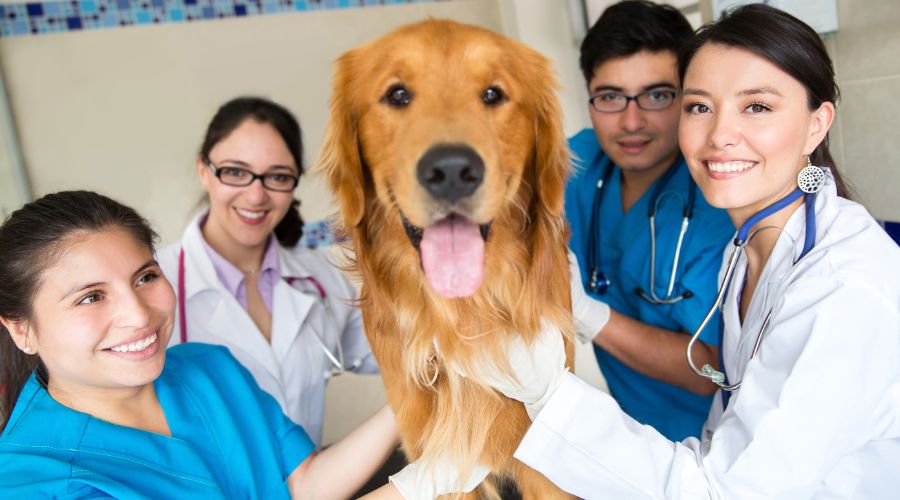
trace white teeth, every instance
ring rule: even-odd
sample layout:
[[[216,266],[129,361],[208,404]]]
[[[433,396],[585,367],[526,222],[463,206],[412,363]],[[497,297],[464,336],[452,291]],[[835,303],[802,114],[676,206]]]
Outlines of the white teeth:
[[[130,344],[117,346],[110,348],[111,351],[116,352],[135,352],[144,350],[154,343],[157,339],[157,334],[155,333],[150,336],[142,340]]]
[[[708,161],[707,164],[709,169],[713,172],[722,173],[737,172],[746,170],[754,166],[757,162],[747,161],[716,162]]]
[[[251,219],[259,219],[265,215],[265,211],[249,211],[241,209],[236,209],[239,214],[244,217]]]

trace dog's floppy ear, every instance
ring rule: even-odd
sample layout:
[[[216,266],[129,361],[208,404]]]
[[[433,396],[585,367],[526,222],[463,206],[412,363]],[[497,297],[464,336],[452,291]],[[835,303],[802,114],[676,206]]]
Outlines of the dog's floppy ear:
[[[565,184],[570,170],[569,151],[562,124],[562,114],[556,92],[559,87],[554,75],[550,61],[534,51],[529,51],[528,60],[529,72],[533,73],[527,81],[532,84],[531,94],[534,98],[535,126],[535,155],[537,184],[536,189],[540,204],[552,218],[561,217],[563,213]]]
[[[330,114],[323,147],[320,155],[317,169],[324,173],[332,190],[336,195],[341,208],[341,216],[343,224],[348,229],[359,225],[363,217],[365,200],[364,176],[359,143],[357,118],[353,104],[353,85],[356,51],[349,51],[336,60],[332,95],[330,105]]]

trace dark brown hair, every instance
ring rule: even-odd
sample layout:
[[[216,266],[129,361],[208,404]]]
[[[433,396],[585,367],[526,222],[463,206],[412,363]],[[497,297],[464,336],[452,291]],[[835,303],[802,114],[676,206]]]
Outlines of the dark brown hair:
[[[580,66],[586,81],[589,85],[597,67],[611,59],[630,56],[645,50],[652,52],[670,51],[673,55],[677,55],[683,43],[691,38],[693,30],[688,22],[678,9],[671,6],[658,4],[645,0],[625,0],[612,5],[606,9],[587,33],[580,47]]]
[[[54,264],[65,248],[70,237],[76,233],[87,231],[95,232],[113,228],[123,229],[153,252],[156,235],[147,222],[134,210],[100,194],[87,191],[67,191],[47,195],[14,211],[0,227],[0,317],[12,321],[32,321],[32,303],[41,283],[42,274]],[[0,392],[0,431],[4,428],[21,390],[31,373],[36,370],[40,378],[46,383],[46,370],[37,355],[26,355],[13,342],[10,332],[0,323],[0,388],[5,389]]]
[[[679,55],[679,76],[682,83],[691,61],[701,47],[711,43],[745,49],[771,62],[800,83],[806,89],[809,111],[817,110],[825,101],[836,104],[839,99],[839,89],[835,80],[832,62],[821,39],[813,29],[792,15],[764,4],[748,4],[725,14],[716,22],[705,25],[699,29],[693,39],[686,43]],[[846,199],[851,197],[848,187],[840,174],[829,150],[827,135],[810,156],[811,164],[830,168],[835,180],[838,194]]]
[[[267,99],[256,97],[238,97],[227,102],[220,107],[209,124],[199,153],[202,159],[207,160],[210,152],[215,145],[224,139],[247,119],[252,119],[259,123],[271,125],[278,133],[293,157],[299,173],[303,174],[303,146],[300,126],[294,116],[284,107]],[[277,239],[285,247],[295,247],[302,235],[304,223],[299,212],[300,201],[294,199],[290,208],[274,230]]]

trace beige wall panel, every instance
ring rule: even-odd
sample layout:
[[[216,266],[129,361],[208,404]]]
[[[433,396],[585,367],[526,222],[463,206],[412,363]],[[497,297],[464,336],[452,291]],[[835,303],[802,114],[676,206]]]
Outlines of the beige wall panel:
[[[841,166],[853,185],[860,200],[876,218],[896,221],[900,219],[900,197],[896,196],[900,184],[900,143],[897,139],[898,107],[896,98],[900,93],[900,74],[888,79],[843,85],[844,106],[842,120],[844,139],[844,162]]]
[[[900,185],[900,172],[894,166],[900,158],[900,147],[895,139],[900,122],[900,103],[895,96],[900,87],[900,22],[900,3],[893,0],[838,0],[839,31],[825,37],[825,44],[832,58],[842,94],[836,121],[831,133],[832,149],[836,161],[854,188],[860,200],[877,218],[894,221],[900,220],[900,200],[894,193]]]
[[[559,93],[564,119],[564,125],[567,136],[573,135],[582,129],[591,126],[587,103],[588,97],[585,83],[579,67],[579,51],[581,40],[574,37],[567,1],[549,2],[545,0],[503,0],[501,5],[507,34],[539,51],[551,60],[561,87]]]
[[[239,94],[259,94],[284,104],[298,115],[305,134],[307,165],[313,161],[321,143],[327,115],[332,61],[346,49],[385,33],[399,25],[431,17],[450,18],[499,30],[500,14],[495,1],[471,0],[235,18],[212,21],[9,38],[0,41],[0,55],[34,192],[37,196],[60,189],[89,188],[110,194],[134,206],[157,226],[164,242],[175,240],[202,196],[192,163],[206,124],[220,103]],[[334,210],[328,193],[320,179],[305,178],[298,192],[307,220],[323,219]]]
[[[834,35],[835,43],[832,55],[838,67],[839,78],[843,81],[849,81],[900,74],[900,3],[896,0],[838,0],[839,29]]]

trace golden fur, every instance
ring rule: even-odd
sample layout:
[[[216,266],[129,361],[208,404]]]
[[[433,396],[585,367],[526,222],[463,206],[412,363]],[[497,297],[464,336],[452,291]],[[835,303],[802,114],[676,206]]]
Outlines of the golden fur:
[[[407,26],[341,56],[337,61],[329,125],[319,165],[340,203],[340,223],[350,239],[357,272],[363,283],[361,305],[368,338],[381,370],[390,403],[398,418],[404,450],[411,459],[447,454],[463,472],[478,462],[489,466],[498,476],[513,477],[526,498],[569,498],[543,477],[511,458],[530,422],[522,406],[479,384],[477,375],[466,378],[444,368],[452,361],[476,375],[485,362],[508,368],[500,339],[515,335],[533,340],[544,320],[571,336],[569,277],[565,246],[567,231],[563,216],[563,197],[569,162],[554,79],[548,60],[531,49],[486,30],[449,21],[431,20]],[[405,233],[400,216],[401,211],[415,226],[428,227],[434,207],[430,195],[416,180],[416,163],[431,146],[444,143],[468,145],[482,157],[485,167],[483,183],[465,203],[470,218],[480,224],[492,223],[485,245],[484,278],[478,291],[466,298],[447,299],[434,291],[425,279],[418,252]],[[399,83],[413,96],[409,105],[400,109],[386,105],[384,96]],[[481,96],[491,86],[501,89],[509,99],[498,106],[487,106]],[[492,489],[485,484],[479,494],[492,496]]]

